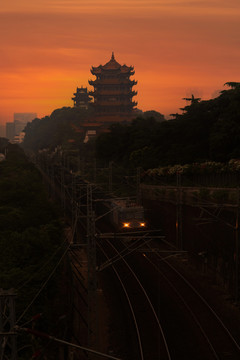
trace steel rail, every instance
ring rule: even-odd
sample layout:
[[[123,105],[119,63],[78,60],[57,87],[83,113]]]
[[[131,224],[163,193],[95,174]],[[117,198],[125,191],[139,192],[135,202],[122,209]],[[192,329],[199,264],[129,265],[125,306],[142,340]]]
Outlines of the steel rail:
[[[240,346],[232,335],[228,328],[226,326],[221,319],[214,310],[209,304],[206,300],[196,289],[177,269],[171,264],[169,262],[166,258],[162,257],[158,252],[155,252],[155,255],[159,258],[160,258],[162,262],[164,262],[174,271],[197,296],[204,304],[209,310],[213,315],[225,331],[236,347],[240,352]],[[147,245],[151,250],[151,247],[148,243]],[[147,258],[146,254],[145,253],[145,258]],[[170,286],[174,287],[173,285]]]
[[[229,336],[230,338],[238,349],[240,352],[240,346],[230,332],[226,326],[221,319],[214,310],[209,304],[203,297],[194,287],[181,273],[177,270],[166,260],[162,259],[162,261],[166,262],[170,268],[171,267],[183,280],[195,293],[203,302],[208,308],[212,313],[218,321]],[[157,255],[160,257],[162,256]]]
[[[141,243],[134,248],[127,247],[120,252],[117,252],[117,254],[111,258],[109,258],[109,260],[105,262],[100,266],[98,267],[98,271],[102,271],[103,270],[107,267],[118,261],[123,259],[123,258],[131,253],[136,251],[137,249],[141,248],[143,244]],[[134,242],[134,245],[138,244],[141,239],[141,237]],[[147,241],[144,241],[144,245],[146,243],[147,245]],[[146,240],[150,241],[149,239]],[[107,239],[106,237],[105,241]],[[145,235],[144,238],[145,240]]]
[[[139,279],[133,270],[127,262],[121,255],[118,251],[113,245],[112,243],[107,240],[106,240],[119,255],[120,256],[127,267],[132,274],[139,285],[145,296],[153,313],[159,328],[165,347],[169,360],[171,360],[171,357],[167,342],[161,325],[158,317],[151,301],[147,293]]]
[[[122,287],[128,302],[133,318],[135,327],[136,328],[137,336],[138,341],[141,360],[144,360],[144,358],[142,344],[141,338],[138,326],[137,321],[132,304],[127,292],[127,291],[121,279],[121,278],[114,265],[111,266],[111,267],[114,271]],[[98,246],[100,249],[109,260],[109,258],[108,256],[100,244],[98,244]]]
[[[220,360],[211,342],[206,333],[199,322],[197,318],[183,297],[180,293],[172,283],[163,273],[149,258],[146,254],[142,254],[145,258],[157,271],[167,282],[174,290],[188,310],[192,316],[194,320],[198,326],[204,337],[209,345],[209,346],[212,351],[215,358],[215,359]]]

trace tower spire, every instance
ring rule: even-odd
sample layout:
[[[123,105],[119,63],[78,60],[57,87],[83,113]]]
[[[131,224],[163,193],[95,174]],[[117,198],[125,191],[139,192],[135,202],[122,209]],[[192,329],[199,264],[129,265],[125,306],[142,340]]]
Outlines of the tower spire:
[[[113,51],[112,54],[111,60],[115,60],[114,53]]]

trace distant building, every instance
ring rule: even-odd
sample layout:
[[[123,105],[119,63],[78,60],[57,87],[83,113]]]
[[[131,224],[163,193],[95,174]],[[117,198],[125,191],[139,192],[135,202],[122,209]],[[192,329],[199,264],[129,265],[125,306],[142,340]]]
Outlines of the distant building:
[[[89,84],[93,86],[94,90],[89,92],[89,95],[93,96],[94,100],[92,105],[95,112],[95,121],[103,123],[111,123],[131,120],[135,115],[135,106],[138,104],[131,99],[138,93],[131,88],[138,83],[134,80],[130,80],[130,76],[135,75],[134,67],[125,65],[120,65],[115,59],[113,52],[109,62],[104,65],[100,65],[97,67],[92,67],[91,73],[96,76],[96,80],[90,80]]]
[[[0,137],[6,137],[6,126],[4,125],[0,125]]]
[[[15,135],[21,134],[19,133],[23,131],[28,122],[30,122],[37,117],[37,114],[35,113],[14,113]]]
[[[15,127],[14,122],[7,122],[6,125],[6,137],[10,140],[12,140],[14,138],[15,134]]]
[[[15,136],[19,134],[20,134],[27,124],[27,122],[22,122],[18,120],[14,120],[14,134]]]
[[[15,135],[13,139],[10,140],[11,143],[22,143],[24,139],[25,135],[25,134],[24,132],[20,132],[20,133]]]
[[[89,95],[87,87],[85,87],[85,88],[81,86],[81,88],[78,88],[77,86],[76,93],[72,94],[75,96],[71,99],[74,101],[74,107],[83,108],[88,109],[89,104],[91,101],[91,99]]]
[[[37,114],[35,113],[14,113],[14,121],[12,122],[7,122],[6,125],[6,136],[9,140],[13,140],[16,135],[19,135],[21,139],[22,137],[22,135],[20,135],[24,129],[28,122],[30,122],[37,117]]]
[[[23,123],[27,123],[32,121],[33,119],[37,118],[37,113],[14,113],[14,121],[18,121]]]

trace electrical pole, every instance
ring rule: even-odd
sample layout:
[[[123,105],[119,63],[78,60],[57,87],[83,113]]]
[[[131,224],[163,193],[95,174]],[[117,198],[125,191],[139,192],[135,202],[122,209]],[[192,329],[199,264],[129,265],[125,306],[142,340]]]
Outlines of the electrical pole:
[[[237,203],[236,214],[235,233],[235,255],[236,253],[235,260],[235,301],[238,302],[239,296],[239,188],[237,188]]]
[[[72,174],[72,187],[71,202],[71,206],[72,216],[71,214],[72,226],[73,238],[73,242],[74,244],[76,239],[77,221],[77,209],[76,192],[76,180],[74,174]]]
[[[112,175],[113,177],[112,169],[113,171],[112,167],[113,163],[111,160],[109,163],[109,191],[111,194],[112,190]]]
[[[50,182],[52,198],[53,200],[55,196],[55,179],[54,166],[52,165],[50,169]]]
[[[181,178],[181,174],[177,173],[177,195],[176,214],[176,244],[179,249],[182,250],[182,245],[183,247],[182,240],[182,195]]]
[[[16,319],[15,318],[15,300],[16,294],[14,289],[6,290],[0,289],[0,359],[13,360],[17,360],[17,348],[16,333],[14,329]]]
[[[92,205],[92,185],[88,183],[87,188],[87,238],[88,260],[88,342],[90,347],[96,347],[97,343],[97,303],[96,299],[97,295],[97,287],[96,264],[96,248],[95,225],[95,216]]]
[[[141,198],[140,183],[140,170],[141,170],[139,166],[137,169],[137,193],[136,200],[138,201],[136,201],[139,206],[141,203]]]
[[[64,211],[65,214],[66,203],[65,198],[65,180],[64,173],[64,169],[61,165],[61,204]]]
[[[97,177],[97,165],[96,158],[94,158],[94,182],[96,185]]]

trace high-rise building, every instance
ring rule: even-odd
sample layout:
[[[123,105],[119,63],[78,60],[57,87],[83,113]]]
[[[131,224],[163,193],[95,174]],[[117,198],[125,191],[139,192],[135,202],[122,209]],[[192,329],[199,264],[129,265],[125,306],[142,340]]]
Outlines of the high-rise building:
[[[27,124],[27,122],[22,122],[18,120],[14,120],[14,129],[15,135],[16,135],[20,134]]]
[[[27,123],[32,121],[33,119],[37,117],[37,114],[35,113],[14,113],[14,119],[15,135],[19,135],[23,130],[27,124]]]
[[[9,138],[7,139],[12,140],[14,138],[15,134],[15,129],[14,122],[7,122],[6,125],[6,138]]]
[[[37,117],[37,114],[35,113],[14,113],[14,121],[12,122],[7,122],[6,125],[6,136],[9,140],[13,140],[16,135],[20,135],[24,129],[28,122],[30,122]]]
[[[76,93],[72,94],[75,96],[71,99],[74,101],[74,107],[76,107],[88,109],[89,104],[91,100],[90,96],[89,95],[87,87],[85,87],[85,88],[81,86],[81,88],[78,88],[77,86]]]
[[[37,113],[14,113],[14,122],[15,120],[25,123],[30,122],[37,117]]]
[[[97,67],[92,67],[91,73],[96,76],[96,80],[89,80],[89,84],[93,86],[94,90],[89,92],[89,95],[93,96],[94,100],[92,104],[95,111],[95,118],[97,122],[108,123],[131,120],[134,116],[135,106],[138,104],[131,99],[138,93],[131,88],[138,83],[134,80],[130,80],[130,76],[134,75],[135,71],[133,66],[121,65],[115,60],[114,53],[112,53],[112,56],[109,62],[104,65],[100,65]]]
[[[0,125],[0,137],[6,137],[6,126],[1,124]]]

